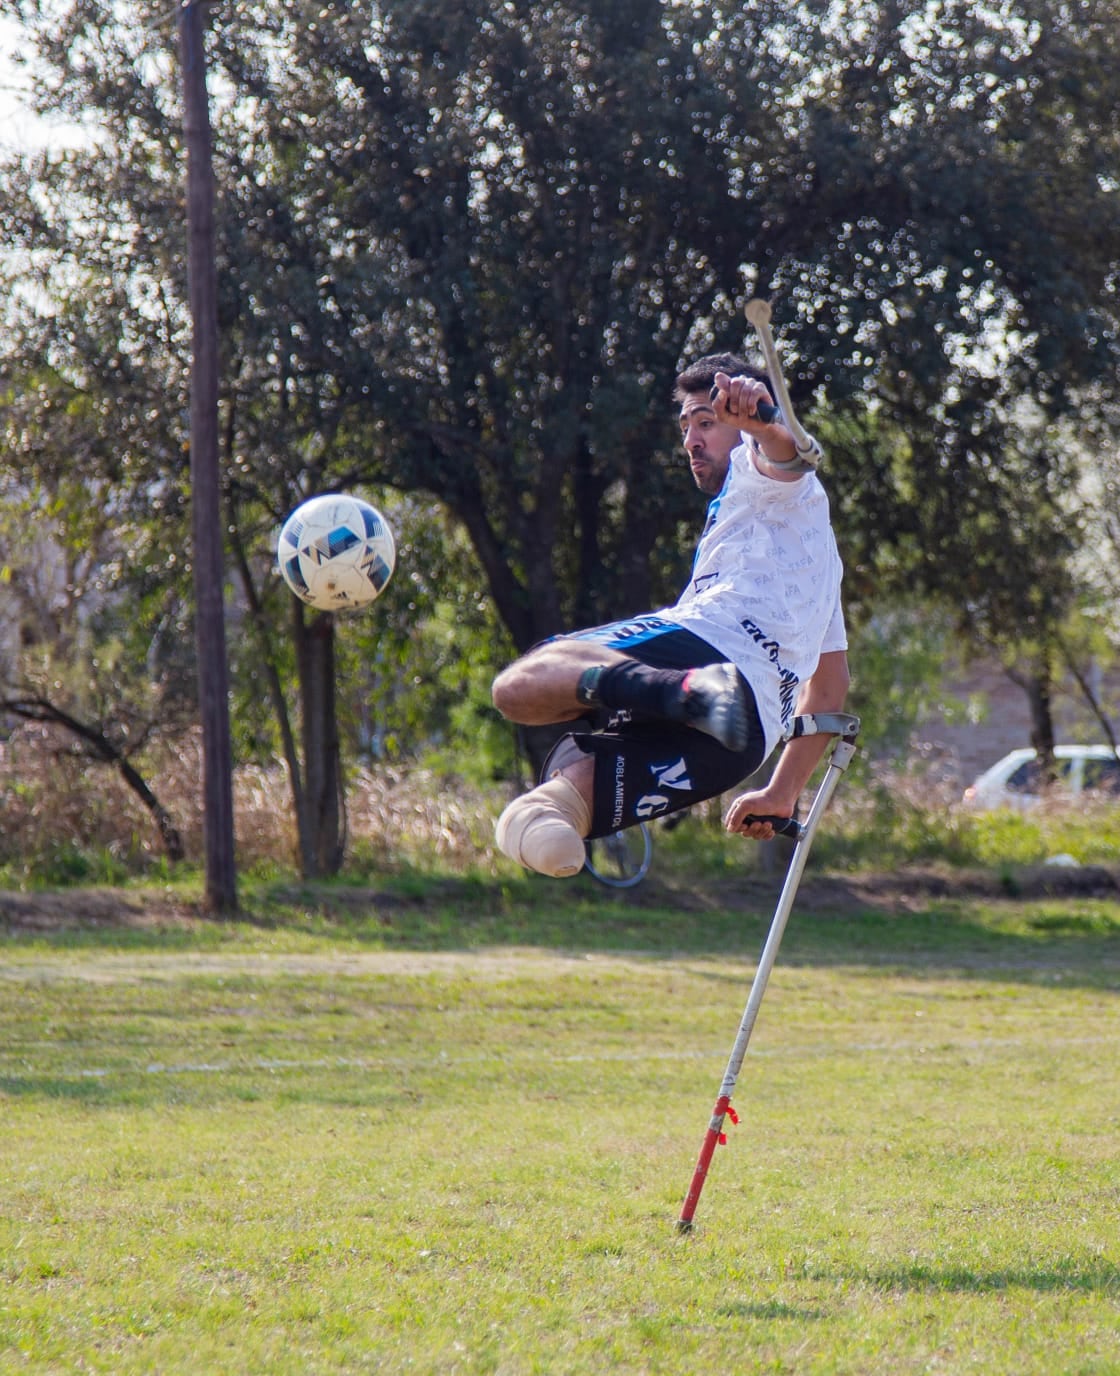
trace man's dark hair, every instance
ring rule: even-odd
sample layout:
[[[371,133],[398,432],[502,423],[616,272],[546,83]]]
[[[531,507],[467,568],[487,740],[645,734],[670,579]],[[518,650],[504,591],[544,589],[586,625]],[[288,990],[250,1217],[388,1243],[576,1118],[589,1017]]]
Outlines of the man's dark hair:
[[[772,392],[768,375],[762,370],[748,363],[739,356],[729,353],[706,355],[692,363],[679,373],[675,379],[674,398],[679,404],[688,396],[701,392],[710,393],[717,372],[723,372],[731,376],[748,376],[764,382]]]

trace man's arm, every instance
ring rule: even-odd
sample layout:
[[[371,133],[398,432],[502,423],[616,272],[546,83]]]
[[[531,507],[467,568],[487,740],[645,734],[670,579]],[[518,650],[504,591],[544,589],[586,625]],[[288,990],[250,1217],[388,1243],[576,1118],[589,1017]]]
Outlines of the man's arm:
[[[825,752],[831,739],[827,734],[802,736],[786,743],[770,780],[764,788],[744,793],[733,801],[725,819],[725,829],[759,840],[769,840],[774,834],[771,824],[743,820],[748,817],[767,816],[791,817],[796,809],[800,795]],[[815,673],[803,684],[795,709],[799,715],[841,711],[845,704],[850,681],[846,651],[834,651],[821,654]]]

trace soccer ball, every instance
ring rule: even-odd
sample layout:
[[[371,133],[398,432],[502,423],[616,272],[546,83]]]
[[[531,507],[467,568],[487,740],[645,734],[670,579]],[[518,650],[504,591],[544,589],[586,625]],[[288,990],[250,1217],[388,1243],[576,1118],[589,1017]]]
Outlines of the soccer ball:
[[[280,571],[289,588],[305,603],[323,611],[353,610],[370,604],[382,593],[394,570],[396,557],[395,539],[385,518],[368,502],[349,494],[318,495],[305,501],[288,516],[281,529],[276,553]]]

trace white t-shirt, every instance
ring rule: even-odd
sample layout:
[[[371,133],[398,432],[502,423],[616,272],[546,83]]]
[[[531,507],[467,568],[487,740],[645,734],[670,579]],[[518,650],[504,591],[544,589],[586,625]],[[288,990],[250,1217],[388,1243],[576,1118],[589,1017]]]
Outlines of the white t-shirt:
[[[830,522],[828,496],[814,473],[786,483],[766,476],[755,465],[757,442],[744,436],[744,443],[732,452],[723,489],[711,502],[696,552],[690,581],[678,602],[661,614],[701,637],[734,663],[754,689],[769,756],[780,740],[793,714],[799,685],[814,673],[821,654],[848,648],[840,598],[842,566]]]

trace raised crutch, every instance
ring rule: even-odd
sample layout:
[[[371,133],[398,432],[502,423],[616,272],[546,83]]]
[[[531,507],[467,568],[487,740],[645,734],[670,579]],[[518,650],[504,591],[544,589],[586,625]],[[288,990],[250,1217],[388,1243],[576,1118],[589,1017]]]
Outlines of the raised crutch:
[[[829,764],[803,825],[794,819],[760,818],[771,822],[777,832],[794,838],[795,848],[752,984],[746,1007],[735,1039],[690,1186],[677,1222],[678,1232],[689,1232],[716,1145],[723,1139],[723,1126],[726,1116],[738,1121],[730,1102],[808,856],[815,831],[841,777],[855,753],[860,718],[846,714],[817,714],[796,717],[786,740],[809,734],[828,734],[840,737],[833,746]]]
[[[761,418],[769,420],[780,412],[783,421],[793,437],[796,451],[793,458],[780,462],[769,460],[774,466],[794,472],[816,471],[821,458],[821,450],[815,439],[801,425],[794,411],[770,326],[772,314],[770,303],[763,298],[751,298],[744,307],[745,316],[756,332],[767,367],[767,371],[778,405],[778,411],[760,404],[758,412]]]

